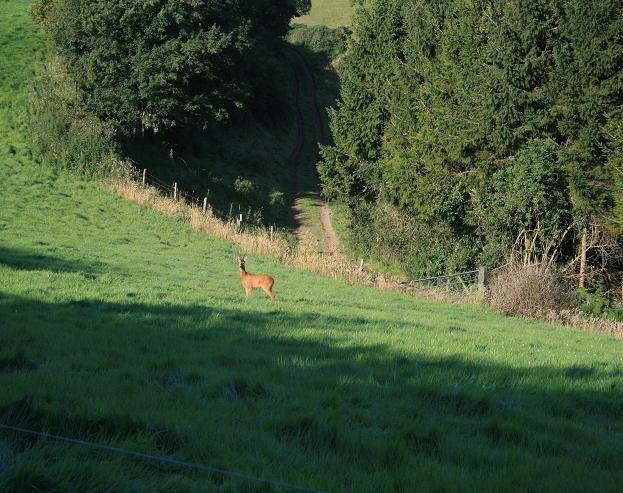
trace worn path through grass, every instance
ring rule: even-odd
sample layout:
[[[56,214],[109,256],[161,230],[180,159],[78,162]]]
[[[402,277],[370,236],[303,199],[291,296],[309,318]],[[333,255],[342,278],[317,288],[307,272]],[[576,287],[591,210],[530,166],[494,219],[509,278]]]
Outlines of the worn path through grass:
[[[331,210],[325,200],[320,196],[319,183],[316,167],[319,160],[318,145],[328,143],[323,118],[324,110],[320,108],[316,78],[300,47],[292,47],[290,51],[292,64],[295,74],[294,89],[296,93],[293,99],[296,105],[297,139],[290,157],[290,171],[293,175],[292,182],[295,188],[292,209],[294,220],[295,233],[300,249],[327,257],[332,261],[346,262],[339,246],[339,239],[333,226]]]

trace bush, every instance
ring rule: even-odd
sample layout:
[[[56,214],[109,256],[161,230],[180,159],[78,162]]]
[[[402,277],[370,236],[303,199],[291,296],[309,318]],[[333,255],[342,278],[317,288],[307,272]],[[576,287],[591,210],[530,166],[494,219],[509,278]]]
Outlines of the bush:
[[[617,321],[623,321],[623,307],[617,307],[613,301],[609,299],[601,289],[591,291],[581,288],[574,292],[576,299],[580,305],[580,310],[584,315],[602,318]]]
[[[88,176],[119,176],[129,172],[129,166],[119,158],[114,125],[110,122],[104,122],[86,108],[78,96],[75,86],[68,77],[65,66],[57,59],[51,59],[31,83],[29,97],[30,101],[29,136],[36,154],[42,159],[60,168],[73,170]]]
[[[249,101],[254,87],[253,72],[246,70],[258,56],[273,57],[273,46],[287,33],[291,18],[308,10],[308,0],[255,0],[251,2],[223,1],[218,0],[173,2],[162,0],[139,2],[131,0],[110,0],[102,3],[89,0],[40,0],[33,5],[34,17],[44,26],[57,53],[62,56],[70,75],[88,108],[102,120],[115,122],[117,128],[129,134],[136,129],[151,129],[155,132],[191,125],[208,126],[229,117]]]
[[[347,42],[351,34],[350,29],[346,27],[330,28],[326,26],[310,26],[299,24],[294,24],[288,36],[288,40],[295,45],[301,45],[307,47],[311,52],[324,55],[332,59],[346,51]]]
[[[269,202],[271,206],[285,206],[285,202],[284,193],[280,191],[274,190],[269,194]]]
[[[237,177],[233,184],[234,189],[237,194],[243,199],[247,199],[253,195],[255,191],[255,187],[254,183],[250,180],[239,177]]]
[[[493,277],[489,287],[489,301],[492,307],[510,316],[520,316],[535,319],[546,319],[563,308],[566,290],[559,278],[550,270],[539,264],[524,265],[513,263],[502,269]]]
[[[385,204],[360,201],[351,201],[348,216],[349,224],[348,237],[349,245],[357,255],[375,261],[379,261],[400,275],[411,278],[424,277],[455,272],[471,267],[476,254],[475,243],[455,230],[449,225],[440,221],[435,224],[428,224],[418,220],[413,214]]]

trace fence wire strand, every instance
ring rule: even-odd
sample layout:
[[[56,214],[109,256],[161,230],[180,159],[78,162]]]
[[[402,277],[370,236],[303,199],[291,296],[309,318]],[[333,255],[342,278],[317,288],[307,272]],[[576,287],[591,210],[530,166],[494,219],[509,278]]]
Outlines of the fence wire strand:
[[[298,491],[310,493],[329,493],[326,491],[302,486],[294,485],[277,480],[272,480],[211,466],[179,460],[169,456],[163,455],[155,455],[121,448],[80,439],[71,438],[28,429],[10,425],[0,424],[0,429],[38,436],[46,439],[69,443],[107,451],[116,454],[132,456],[174,465],[200,471],[214,473],[247,481],[268,484],[293,491]]]

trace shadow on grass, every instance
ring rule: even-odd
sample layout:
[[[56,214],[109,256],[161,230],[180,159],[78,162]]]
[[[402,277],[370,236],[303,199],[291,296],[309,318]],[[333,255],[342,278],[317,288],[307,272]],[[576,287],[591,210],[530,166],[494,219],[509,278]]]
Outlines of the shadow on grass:
[[[50,255],[0,246],[0,264],[17,270],[36,271],[46,270],[52,272],[80,272],[88,274],[96,274],[110,271],[110,266],[103,263],[84,262],[77,260],[68,260]]]
[[[0,318],[6,326],[0,333],[0,378],[19,373],[21,388],[0,409],[0,422],[104,442],[148,440],[154,450],[201,462],[205,438],[210,436],[212,459],[226,467],[230,449],[241,455],[238,467],[334,490],[368,491],[407,490],[414,477],[431,474],[431,468],[439,471],[442,489],[454,489],[456,477],[472,481],[476,490],[525,489],[555,490],[554,485],[572,485],[576,491],[613,491],[623,478],[619,462],[623,452],[623,388],[620,371],[601,366],[515,367],[457,356],[439,357],[409,354],[383,344],[365,344],[365,330],[383,330],[382,323],[365,324],[362,318],[336,317],[316,313],[262,312],[193,305],[155,305],[140,303],[104,303],[86,300],[57,304],[6,295],[0,296]],[[117,403],[108,410],[91,406],[77,382],[58,395],[35,382],[71,379],[105,381],[104,395],[114,395]],[[1,432],[16,453],[43,446],[39,441]],[[157,397],[156,409],[139,409],[140,395]],[[549,482],[539,483],[528,472],[549,470]],[[469,332],[450,329],[451,337],[469,337]],[[191,418],[180,424],[177,412]],[[507,471],[508,478],[499,480],[500,471]],[[154,467],[157,475],[171,470]],[[45,312],[46,322],[34,315]]]

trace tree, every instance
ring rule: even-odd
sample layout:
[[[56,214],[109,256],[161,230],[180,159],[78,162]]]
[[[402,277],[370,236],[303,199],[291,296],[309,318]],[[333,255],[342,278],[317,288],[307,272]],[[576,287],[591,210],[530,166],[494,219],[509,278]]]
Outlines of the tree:
[[[579,0],[432,0],[371,0],[362,4],[354,21],[354,35],[343,69],[342,100],[331,115],[334,145],[323,149],[324,160],[319,166],[326,193],[344,197],[357,209],[362,199],[382,210],[393,206],[401,214],[391,214],[399,223],[403,214],[416,223],[408,243],[414,256],[424,259],[443,244],[449,246],[435,258],[465,259],[465,268],[477,263],[497,264],[514,250],[532,262],[540,257],[571,263],[576,259],[585,229],[608,228],[601,237],[621,233],[621,106],[623,102],[623,7],[621,0],[586,2]],[[422,231],[442,231],[454,241],[432,244]],[[384,231],[375,230],[378,219],[369,223],[370,234],[380,239],[372,249],[383,250]],[[587,256],[587,263],[604,264],[602,258]],[[620,261],[613,257],[605,264],[614,269]],[[411,259],[410,265],[433,265]]]
[[[115,121],[122,129],[129,130],[140,127],[158,130],[194,122],[206,124],[226,118],[232,111],[243,106],[252,90],[253,81],[249,79],[246,69],[251,55],[257,56],[257,50],[270,50],[271,42],[286,33],[291,18],[309,8],[309,0],[256,0],[250,3],[239,0],[185,0],[174,2],[162,0],[112,0],[105,2],[93,2],[86,0],[41,0],[34,7],[35,15],[47,28],[58,53],[65,63],[87,106],[103,119]]]

